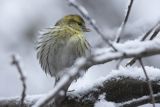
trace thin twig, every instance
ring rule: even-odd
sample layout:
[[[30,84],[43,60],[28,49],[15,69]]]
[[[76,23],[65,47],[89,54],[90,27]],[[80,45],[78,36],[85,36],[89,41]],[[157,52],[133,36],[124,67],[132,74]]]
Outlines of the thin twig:
[[[156,25],[153,26],[142,38],[141,41],[147,40],[146,39],[152,32],[154,33],[152,35],[149,40],[153,40],[157,35],[160,32],[160,21],[158,21],[158,23],[156,23]],[[155,30],[155,31],[154,30]],[[153,31],[154,31],[154,32]]]
[[[151,33],[151,31],[152,33],[155,28],[159,23],[158,23],[153,27],[142,37],[141,41],[144,41]]]
[[[150,96],[144,96],[140,98],[139,98],[129,101],[119,104],[118,107],[135,107],[143,105],[151,102],[150,100]],[[155,94],[153,95],[155,99],[155,100],[158,104],[160,100],[160,93]]]
[[[147,73],[141,58],[139,58],[139,62],[142,67],[144,73],[146,77],[146,81],[147,81],[149,87],[150,95],[152,102],[153,107],[155,107],[155,99],[153,95],[154,94],[153,91],[152,85]]]
[[[120,27],[118,30],[115,41],[116,42],[118,43],[120,40],[121,35],[123,34],[124,30],[129,18],[131,10],[133,3],[134,0],[130,0],[130,2],[128,6],[127,11],[125,18]]]
[[[11,64],[15,65],[17,69],[20,76],[21,81],[22,83],[23,89],[21,95],[21,101],[20,104],[21,102],[20,107],[24,107],[24,102],[26,95],[26,79],[23,73],[18,60],[17,59],[15,55],[12,55],[12,60]]]
[[[111,47],[115,50],[113,51],[118,51],[113,45],[105,36],[99,29],[96,24],[94,19],[90,17],[87,10],[81,5],[77,4],[75,0],[66,0],[68,1],[70,6],[72,6],[79,11],[79,12],[89,23],[97,33],[98,34],[99,34],[104,41]]]
[[[159,25],[157,25],[155,30],[153,34],[150,38],[150,40],[152,40],[157,36],[160,31],[160,23],[157,24]]]
[[[152,33],[153,31],[153,33],[149,39],[149,40],[153,40],[158,34],[160,31],[160,22],[159,22],[154,26],[142,37],[141,41],[147,40],[145,39]],[[126,64],[126,66],[130,65],[131,66],[136,62],[137,58],[134,58]]]

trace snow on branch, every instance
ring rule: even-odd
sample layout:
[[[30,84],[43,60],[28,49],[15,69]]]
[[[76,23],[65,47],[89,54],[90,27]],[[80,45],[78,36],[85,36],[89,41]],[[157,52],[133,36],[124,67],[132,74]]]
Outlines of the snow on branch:
[[[81,71],[85,70],[94,65],[101,64],[115,60],[125,58],[127,58],[140,57],[138,58],[145,57],[160,54],[160,40],[156,39],[155,40],[149,41],[143,41],[145,42],[137,41],[130,41],[123,44],[115,44],[116,48],[120,51],[113,51],[113,49],[111,48],[105,48],[97,50],[94,53],[93,51],[93,55],[87,58],[82,58],[78,59],[74,65],[68,70],[66,75],[63,76],[52,91],[45,97],[39,100],[34,106],[35,107],[43,107],[47,104],[54,100],[58,100],[55,98],[59,98],[59,97],[66,87],[70,86],[73,80],[80,76]]]
[[[86,58],[81,58],[77,59],[75,63],[72,67],[67,69],[64,76],[63,76],[52,91],[44,95],[28,96],[26,98],[26,92],[25,94],[26,89],[25,78],[19,64],[18,60],[13,55],[13,63],[17,68],[20,75],[23,87],[21,98],[18,97],[14,98],[4,99],[0,99],[0,106],[5,107],[13,107],[17,106],[26,107],[43,107],[57,106],[56,104],[57,100],[62,106],[65,105],[65,107],[84,107],[93,107],[94,103],[98,100],[99,95],[105,93],[105,100],[110,101],[117,103],[120,103],[128,101],[127,103],[123,103],[121,106],[131,107],[133,104],[138,106],[143,104],[156,102],[160,102],[160,95],[159,93],[160,87],[159,83],[160,79],[159,74],[160,76],[160,70],[150,67],[144,67],[141,61],[141,64],[144,72],[147,72],[149,79],[152,84],[153,89],[152,90],[148,88],[148,84],[145,76],[140,68],[122,67],[118,70],[113,71],[105,77],[100,79],[95,83],[93,83],[91,87],[88,87],[83,90],[76,90],[72,92],[67,92],[67,96],[65,96],[65,91],[77,77],[80,77],[82,72],[95,65],[102,64],[115,60],[122,59],[130,58],[134,58],[141,59],[142,57],[146,57],[154,55],[160,54],[160,40],[158,39],[152,40],[156,37],[160,30],[160,27],[151,30],[147,33],[147,37],[154,30],[153,34],[150,39],[150,41],[129,41],[123,44],[110,42],[105,36],[98,28],[96,24],[94,19],[89,16],[89,14],[85,8],[77,3],[76,0],[68,0],[69,4],[79,11],[82,16],[87,20],[93,28],[111,48],[107,48],[95,49],[92,53],[92,55]],[[128,20],[132,5],[134,0],[131,0],[127,10],[127,13],[123,22],[117,35],[117,41],[121,40],[120,39],[120,35],[122,34],[126,24]],[[152,102],[149,96],[151,92],[152,96]],[[140,98],[136,100],[131,100],[134,98]],[[148,96],[144,98],[139,97]]]
[[[63,101],[61,106],[70,107],[93,107],[94,103],[98,100],[99,96],[99,95],[104,94],[105,96],[105,100],[117,103],[121,103],[120,106],[128,107],[132,107],[131,104],[136,104],[136,106],[143,105],[141,104],[151,103],[150,96],[149,98],[150,91],[149,93],[148,85],[145,80],[146,80],[146,78],[141,68],[135,67],[120,67],[120,69],[111,71],[107,76],[103,77],[102,77],[91,83],[84,83],[85,87],[86,88],[78,88],[73,91],[69,92],[67,92],[67,95]],[[154,96],[156,100],[156,102],[160,102],[160,94],[158,94],[160,91],[160,87],[159,83],[160,79],[160,70],[156,68],[150,67],[145,67],[146,70],[149,76],[154,88],[153,87]],[[0,106],[3,107],[13,107],[18,106],[19,102],[20,102],[20,98],[16,97],[15,98],[1,99],[0,100]],[[27,96],[24,102],[25,103],[25,107],[30,107],[36,103],[40,100],[46,97],[45,93],[44,95],[39,95]],[[45,105],[45,107],[49,107],[54,105],[55,104],[51,103],[47,105]],[[142,97],[145,96],[147,97]],[[131,106],[126,106],[129,105]]]
[[[143,41],[147,39],[147,37],[151,35],[151,38],[150,36],[149,40],[153,40],[158,34],[160,31],[160,21],[158,21],[158,24],[157,22],[155,26],[154,26],[146,33],[145,34],[141,39],[141,41]],[[126,64],[126,66],[130,65],[131,66],[136,62],[137,58],[134,58]]]
[[[95,51],[93,55],[93,58],[90,58],[90,61],[89,60],[88,63],[90,62],[90,67],[91,66],[95,64],[101,64],[111,61],[123,58],[129,58],[136,57],[138,58],[150,56],[158,54],[160,54],[160,49],[159,44],[160,46],[160,40],[158,39],[154,39],[156,40],[148,41],[143,41],[143,42],[135,40],[136,41],[129,41],[125,43],[121,44],[120,43],[118,44],[114,44],[117,49],[119,50],[118,52],[114,52],[111,48],[104,48],[96,50]]]

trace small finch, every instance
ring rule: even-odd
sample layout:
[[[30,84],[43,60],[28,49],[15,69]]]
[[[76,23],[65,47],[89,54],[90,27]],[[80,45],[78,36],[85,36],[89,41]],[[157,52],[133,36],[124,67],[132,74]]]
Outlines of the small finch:
[[[85,22],[80,15],[68,15],[66,16],[65,16],[57,22],[53,28],[49,28],[47,32],[42,35],[41,36],[38,40],[37,45],[37,56],[41,65],[41,66],[45,72],[50,74],[50,75],[55,77],[56,81],[57,82],[63,74],[63,72],[62,72],[64,69],[72,66],[77,58],[84,56],[84,57],[89,55],[90,53],[90,46],[86,39],[85,40],[84,32],[86,32],[91,31],[85,26]]]

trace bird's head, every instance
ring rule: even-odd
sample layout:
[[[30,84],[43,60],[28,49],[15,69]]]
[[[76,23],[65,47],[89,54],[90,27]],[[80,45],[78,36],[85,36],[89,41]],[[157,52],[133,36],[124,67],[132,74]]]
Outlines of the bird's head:
[[[56,23],[55,26],[59,26],[68,25],[70,27],[71,27],[76,30],[80,30],[84,32],[88,32],[91,30],[87,28],[85,24],[85,22],[81,16],[77,15],[68,15],[66,16],[65,16]]]

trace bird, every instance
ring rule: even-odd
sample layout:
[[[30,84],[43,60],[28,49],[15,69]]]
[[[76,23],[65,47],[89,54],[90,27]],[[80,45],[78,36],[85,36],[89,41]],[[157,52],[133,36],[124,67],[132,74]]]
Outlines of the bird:
[[[64,74],[63,70],[66,68],[72,67],[76,59],[80,57],[86,57],[90,55],[91,53],[91,47],[85,36],[85,32],[89,32],[91,31],[90,29],[86,27],[86,24],[84,20],[80,15],[75,14],[71,14],[65,16],[59,20],[58,20],[54,26],[55,27],[48,28],[46,32],[39,36],[36,47],[37,51],[37,57],[41,66],[44,71],[52,77],[55,77],[55,84],[57,83]]]

